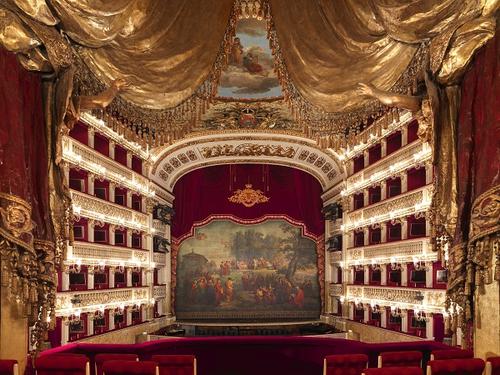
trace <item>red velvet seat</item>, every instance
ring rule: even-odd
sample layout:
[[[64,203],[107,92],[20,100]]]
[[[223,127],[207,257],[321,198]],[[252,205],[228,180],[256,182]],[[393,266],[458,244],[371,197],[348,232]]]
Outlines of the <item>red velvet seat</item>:
[[[468,358],[466,359],[456,359],[434,360],[428,362],[427,371],[427,375],[482,375],[485,367],[485,363],[482,359],[474,358]]]
[[[153,355],[151,360],[158,363],[159,375],[196,375],[196,360],[195,356],[189,355]]]
[[[360,375],[366,369],[368,360],[368,356],[364,354],[347,354],[345,355],[330,355],[325,357],[324,362],[324,368],[323,375]]]
[[[104,362],[109,361],[117,360],[126,361],[138,361],[139,359],[138,355],[134,354],[107,353],[100,353],[102,354],[97,354],[95,357],[95,363],[96,375],[102,375],[102,366]]]
[[[487,358],[485,375],[500,375],[500,356],[496,357],[491,357]]]
[[[422,375],[422,370],[420,367],[410,366],[408,367],[395,367],[373,368],[369,368],[363,371],[363,375]]]
[[[455,349],[451,349],[447,350],[436,350],[431,352],[431,360],[436,360],[455,359],[460,359],[471,358],[475,357],[472,350]]]
[[[35,362],[36,375],[90,375],[90,369],[89,360],[85,355],[77,354],[57,354],[55,355],[49,355],[38,357]]]
[[[158,370],[157,363],[152,361],[133,361],[113,360],[104,362],[102,366],[103,375],[158,375]]]
[[[385,367],[421,367],[422,353],[418,351],[402,351],[398,352],[382,352],[378,358],[378,368]]]
[[[18,363],[16,360],[10,360],[6,359],[4,360],[0,360],[0,375],[17,375],[19,374]]]

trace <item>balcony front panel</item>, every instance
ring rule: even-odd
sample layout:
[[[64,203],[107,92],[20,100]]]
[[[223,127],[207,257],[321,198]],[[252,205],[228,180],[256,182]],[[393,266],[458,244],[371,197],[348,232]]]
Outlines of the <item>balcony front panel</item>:
[[[136,267],[138,262],[148,264],[150,261],[150,253],[146,250],[140,250],[104,244],[100,244],[85,242],[74,242],[71,253],[70,259],[77,259],[81,260],[82,264],[91,265],[99,264],[100,261],[105,261],[105,265],[113,266],[126,265],[130,264]]]

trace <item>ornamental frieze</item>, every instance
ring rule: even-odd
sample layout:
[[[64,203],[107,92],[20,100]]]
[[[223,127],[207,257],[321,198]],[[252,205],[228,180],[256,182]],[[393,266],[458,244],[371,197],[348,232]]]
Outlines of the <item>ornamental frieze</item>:
[[[218,145],[202,147],[199,151],[203,156],[205,158],[209,158],[225,156],[269,156],[289,158],[293,158],[297,150],[291,146],[284,147],[280,145],[257,144],[251,143],[244,143],[235,146],[230,144]]]

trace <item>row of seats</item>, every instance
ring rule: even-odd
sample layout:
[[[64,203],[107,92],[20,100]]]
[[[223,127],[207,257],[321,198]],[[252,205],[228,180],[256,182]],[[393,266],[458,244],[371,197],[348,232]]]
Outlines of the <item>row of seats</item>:
[[[139,361],[139,357],[135,354],[107,354],[103,353],[95,356],[95,375],[196,375],[197,371],[196,367],[196,357],[189,355],[153,355],[149,361]],[[36,375],[91,375],[90,362],[87,356],[80,354],[63,354],[59,355],[54,355],[42,356],[36,359],[35,364]],[[18,375],[17,361],[0,360],[0,375]]]
[[[324,364],[323,375],[413,375],[422,375],[422,353],[418,351],[404,351],[400,352],[389,352],[381,353],[378,358],[378,368],[368,368],[368,356],[364,354],[332,355],[325,357]],[[494,357],[488,358],[486,362],[482,359],[474,358],[471,350],[452,349],[433,351],[426,368],[426,375],[482,375],[484,370],[484,375],[500,375],[500,357]]]

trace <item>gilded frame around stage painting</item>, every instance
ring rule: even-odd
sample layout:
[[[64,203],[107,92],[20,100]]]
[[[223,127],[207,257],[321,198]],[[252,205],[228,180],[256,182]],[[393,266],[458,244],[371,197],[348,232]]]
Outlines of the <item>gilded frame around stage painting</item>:
[[[220,320],[232,322],[291,320],[315,320],[319,318],[322,309],[323,275],[320,259],[325,257],[318,254],[325,249],[320,245],[323,237],[319,238],[308,233],[300,223],[293,222],[287,217],[264,217],[258,220],[245,221],[230,217],[213,217],[193,226],[191,233],[178,240],[172,255],[175,260],[172,266],[176,319],[193,321]]]

